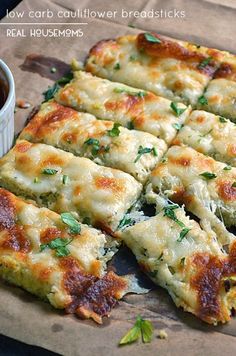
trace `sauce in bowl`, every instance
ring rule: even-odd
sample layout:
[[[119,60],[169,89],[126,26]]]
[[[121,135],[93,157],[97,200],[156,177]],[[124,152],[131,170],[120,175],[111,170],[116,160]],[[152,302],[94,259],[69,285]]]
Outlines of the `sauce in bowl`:
[[[8,96],[9,90],[9,85],[7,80],[2,70],[0,68],[0,109],[2,108],[6,101]]]

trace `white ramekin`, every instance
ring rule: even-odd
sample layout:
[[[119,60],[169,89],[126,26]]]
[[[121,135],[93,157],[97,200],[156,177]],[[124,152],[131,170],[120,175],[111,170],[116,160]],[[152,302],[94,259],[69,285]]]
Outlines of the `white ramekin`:
[[[13,142],[14,136],[14,120],[15,98],[15,88],[13,75],[7,65],[0,59],[0,67],[8,82],[9,88],[8,96],[6,101],[0,111],[0,158],[11,148]]]

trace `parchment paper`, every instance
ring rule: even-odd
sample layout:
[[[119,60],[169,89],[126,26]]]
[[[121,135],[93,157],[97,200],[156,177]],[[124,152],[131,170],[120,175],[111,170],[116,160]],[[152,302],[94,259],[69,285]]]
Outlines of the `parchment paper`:
[[[205,325],[194,317],[177,309],[166,292],[160,288],[156,288],[146,295],[139,296],[133,295],[128,296],[113,310],[111,318],[105,321],[103,326],[98,326],[90,321],[81,321],[72,316],[67,316],[19,289],[0,282],[0,333],[4,334],[30,344],[37,345],[65,355],[109,355],[184,355],[231,355],[235,352],[236,338],[236,318],[224,326],[212,327]],[[131,18],[99,19],[85,19],[88,24],[84,30],[84,38],[7,38],[5,34],[6,25],[0,27],[0,39],[1,43],[0,56],[11,67],[16,83],[17,98],[25,99],[31,103],[29,110],[17,109],[15,123],[17,132],[21,129],[30,110],[42,101],[42,93],[52,81],[37,74],[23,71],[20,67],[28,54],[35,53],[55,57],[69,63],[71,58],[84,59],[90,47],[99,40],[106,38],[111,38],[129,33],[137,33],[138,29],[153,30],[166,35],[196,43],[228,50],[235,53],[236,13],[236,1],[232,0],[223,1],[217,0],[173,0],[169,1],[143,0],[130,1],[124,0],[115,1],[85,0],[78,1],[72,0],[25,0],[15,9],[21,11],[50,9],[55,11],[66,9],[71,10],[87,8],[98,10],[119,10],[123,8],[128,11],[139,10],[179,9],[185,11],[186,15],[185,19],[135,19]],[[117,345],[123,335],[133,324],[138,314],[152,321],[155,327],[154,339],[151,344],[144,345],[140,342],[119,349]],[[167,330],[168,340],[157,339],[158,331],[161,327]],[[135,25],[136,29],[128,27],[129,24]],[[10,19],[3,19],[3,22],[10,22]],[[26,30],[28,26],[20,26]],[[61,28],[69,27],[64,24]]]

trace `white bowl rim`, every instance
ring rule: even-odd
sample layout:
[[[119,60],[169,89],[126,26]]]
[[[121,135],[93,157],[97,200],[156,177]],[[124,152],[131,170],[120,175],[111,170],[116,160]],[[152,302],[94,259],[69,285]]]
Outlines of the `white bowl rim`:
[[[0,66],[6,76],[9,86],[9,91],[7,99],[4,104],[0,111],[0,120],[1,118],[1,117],[8,108],[11,103],[11,102],[14,97],[15,90],[14,79],[12,74],[9,68],[5,63],[4,61],[0,59]]]

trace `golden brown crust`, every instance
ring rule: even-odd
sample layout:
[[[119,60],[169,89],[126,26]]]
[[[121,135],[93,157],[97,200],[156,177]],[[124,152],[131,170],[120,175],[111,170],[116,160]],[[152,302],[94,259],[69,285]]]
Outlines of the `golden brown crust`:
[[[151,35],[160,40],[160,43],[151,42],[147,40],[145,33],[142,33],[137,36],[137,46],[139,50],[143,51],[147,54],[154,57],[163,58],[173,58],[187,62],[190,64],[192,63],[193,67],[209,76],[212,76],[216,69],[216,64],[213,59],[206,65],[200,66],[201,62],[209,58],[209,56],[199,52],[190,50],[180,45],[178,42],[169,40],[155,33]]]
[[[191,281],[191,286],[197,291],[198,295],[198,314],[201,319],[207,322],[211,322],[212,318],[221,321],[226,321],[224,313],[220,304],[220,292],[221,288],[225,288],[226,292],[227,292],[226,287],[223,282],[223,277],[231,277],[236,275],[236,242],[234,242],[230,249],[229,256],[224,259],[220,259],[219,257],[206,254],[195,254],[192,260],[192,265],[196,268],[197,272],[194,276]],[[230,286],[227,286],[227,289],[230,288]]]

